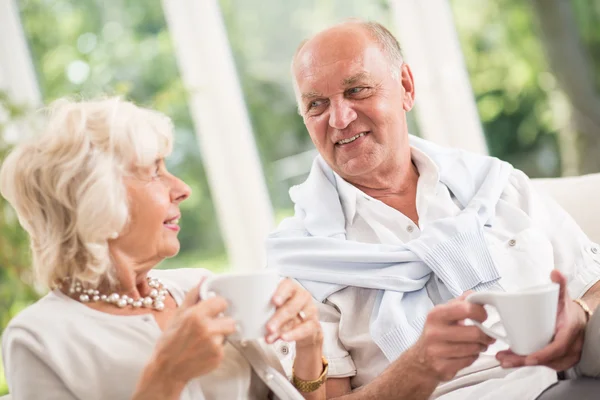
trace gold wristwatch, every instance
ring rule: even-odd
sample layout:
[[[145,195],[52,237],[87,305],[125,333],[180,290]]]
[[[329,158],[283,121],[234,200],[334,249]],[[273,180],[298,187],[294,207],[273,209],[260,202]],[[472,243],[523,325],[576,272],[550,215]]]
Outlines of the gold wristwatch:
[[[593,314],[593,312],[589,307],[586,302],[579,298],[574,299],[572,300],[579,305],[583,310],[586,315],[586,322],[590,322],[589,321]]]
[[[317,379],[309,381],[302,380],[296,376],[292,369],[293,374],[292,381],[293,384],[300,392],[307,393],[313,392],[320,388],[325,382],[327,378],[328,368],[328,362],[326,358],[322,356],[323,367],[323,371],[321,375]]]

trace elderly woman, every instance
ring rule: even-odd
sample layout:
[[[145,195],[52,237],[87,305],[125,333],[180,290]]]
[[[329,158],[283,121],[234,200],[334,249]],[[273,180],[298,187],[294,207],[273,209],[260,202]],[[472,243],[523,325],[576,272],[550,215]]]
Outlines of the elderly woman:
[[[172,124],[164,115],[115,99],[86,102],[60,101],[53,106],[48,125],[43,135],[16,148],[6,160],[0,174],[0,190],[16,210],[21,223],[30,236],[34,268],[39,282],[54,290],[13,319],[3,334],[3,354],[8,385],[14,399],[208,399],[325,398],[326,361],[321,357],[322,333],[310,295],[294,282],[283,279],[273,297],[277,311],[267,325],[268,332],[265,341],[237,344],[225,339],[237,329],[232,318],[222,316],[228,303],[220,296],[204,300],[198,298],[198,285],[207,271],[190,269],[162,271],[152,269],[164,259],[178,254],[179,205],[190,196],[190,187],[167,171],[164,160],[172,148]],[[295,341],[294,386],[286,379],[272,345],[276,341]]]

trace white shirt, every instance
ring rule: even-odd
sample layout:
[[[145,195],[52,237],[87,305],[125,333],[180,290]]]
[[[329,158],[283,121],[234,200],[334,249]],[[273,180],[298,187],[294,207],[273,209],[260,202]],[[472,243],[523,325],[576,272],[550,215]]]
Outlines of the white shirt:
[[[579,297],[600,278],[600,256],[591,250],[595,247],[567,213],[551,200],[534,192],[529,180],[522,172],[515,170],[496,208],[496,214],[490,227],[484,227],[485,237],[496,266],[501,276],[499,283],[504,290],[511,291],[548,282],[551,270],[556,267],[568,276],[570,296]],[[362,192],[336,175],[337,186],[346,221],[347,239],[367,243],[400,244],[417,238],[429,222],[456,214],[461,210],[447,187],[440,182],[436,165],[421,151],[412,147],[412,159],[420,174],[417,189],[416,203],[419,219],[418,225],[396,210]],[[330,363],[329,378],[350,377],[353,389],[367,384],[389,367],[388,360],[372,339],[369,330],[371,313],[378,291],[364,288],[349,287],[330,295],[325,302],[319,304],[320,316],[325,335],[324,352]],[[543,366],[506,370],[499,367],[494,354],[508,347],[499,341],[479,357],[474,364],[460,372],[454,380],[440,385],[431,398],[444,399],[484,399],[505,398],[534,399],[545,389],[556,381],[556,372]],[[435,305],[453,298],[443,283],[433,274],[427,285],[428,294]],[[498,324],[498,314],[489,308],[487,325]]]
[[[90,400],[119,399],[130,399],[144,367],[148,361],[162,332],[155,320],[150,314],[129,316],[121,316],[104,313],[86,306],[55,290],[26,309],[11,321],[3,335],[3,355],[7,380],[12,397],[19,400],[56,399],[64,400],[83,399]],[[217,369],[208,374],[190,381],[180,396],[181,400],[216,399],[267,399],[270,390],[256,374],[244,356],[232,346],[227,343],[223,361]],[[208,271],[199,269],[181,269],[162,271],[152,271],[150,275],[160,278],[178,304],[182,303],[186,291],[191,290]],[[277,363],[277,357],[273,348],[263,343],[259,346],[263,351],[265,362]],[[288,344],[278,343],[274,348],[280,351]]]

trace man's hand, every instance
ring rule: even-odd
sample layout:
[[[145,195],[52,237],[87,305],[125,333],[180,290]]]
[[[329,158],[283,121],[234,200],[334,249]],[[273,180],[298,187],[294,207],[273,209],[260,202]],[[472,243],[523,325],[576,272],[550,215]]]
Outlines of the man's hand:
[[[470,319],[480,322],[486,321],[487,314],[483,306],[466,302],[465,297],[470,293],[466,293],[458,298],[446,304],[436,306],[430,312],[427,317],[422,335],[412,348],[407,351],[423,374],[438,381],[447,381],[451,379],[462,369],[472,364],[478,357],[480,353],[486,350],[496,340],[484,334],[477,326],[464,326],[464,319]]]
[[[551,274],[551,280],[560,285],[555,336],[552,342],[542,349],[527,356],[520,356],[515,354],[510,350],[498,352],[496,357],[504,368],[538,365],[546,366],[558,371],[566,370],[576,364],[580,360],[586,323],[586,316],[581,307],[572,300],[567,291],[567,280],[558,270],[553,270]]]

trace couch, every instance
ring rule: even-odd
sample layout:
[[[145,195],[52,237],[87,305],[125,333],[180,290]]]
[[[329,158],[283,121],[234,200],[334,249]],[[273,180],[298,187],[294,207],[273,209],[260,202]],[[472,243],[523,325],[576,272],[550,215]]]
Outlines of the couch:
[[[596,243],[600,243],[600,213],[594,213],[595,195],[600,196],[600,173],[574,177],[539,179],[534,179],[533,183],[537,190],[549,195],[565,209],[566,209],[592,240]],[[0,396],[0,400],[10,400],[10,395]]]

